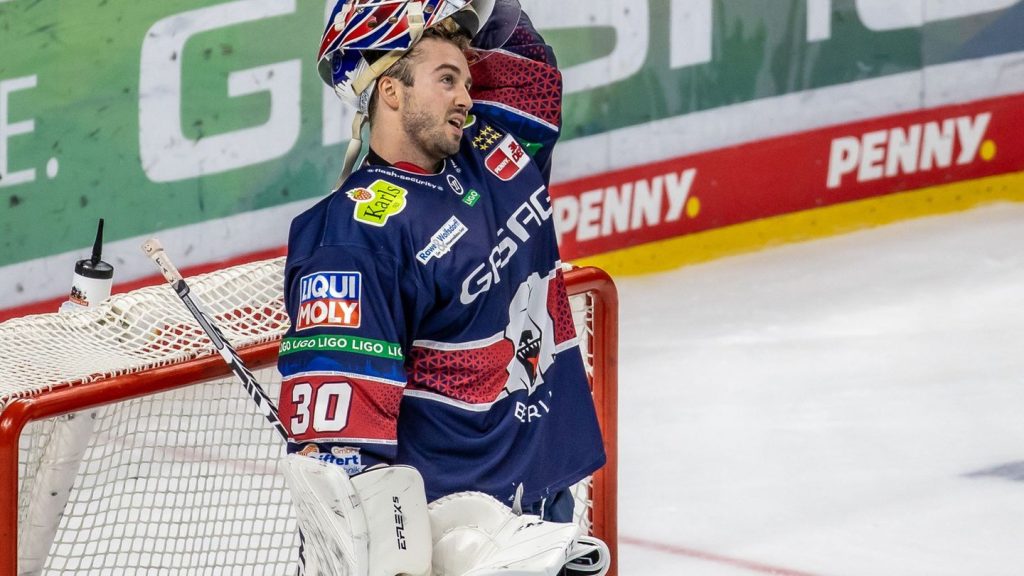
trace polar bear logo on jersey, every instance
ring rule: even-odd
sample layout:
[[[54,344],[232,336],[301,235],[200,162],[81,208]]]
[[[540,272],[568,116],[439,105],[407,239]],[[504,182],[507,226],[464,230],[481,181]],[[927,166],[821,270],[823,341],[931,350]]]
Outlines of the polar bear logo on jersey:
[[[554,361],[554,324],[548,309],[548,291],[549,281],[540,277],[538,273],[533,273],[518,288],[509,307],[509,323],[503,336],[512,343],[515,349],[514,356],[506,368],[509,375],[505,388],[507,394],[526,389],[530,395],[544,382],[544,374]]]

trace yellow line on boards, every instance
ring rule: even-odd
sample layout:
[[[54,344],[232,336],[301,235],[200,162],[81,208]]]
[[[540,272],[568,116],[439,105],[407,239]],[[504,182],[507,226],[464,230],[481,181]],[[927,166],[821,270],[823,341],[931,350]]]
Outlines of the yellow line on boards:
[[[983,204],[1001,201],[1024,202],[1024,171],[924,188],[767,218],[664,240],[575,260],[573,264],[599,266],[613,275],[633,275],[663,271],[783,244],[811,240],[888,224],[908,219],[963,211]]]

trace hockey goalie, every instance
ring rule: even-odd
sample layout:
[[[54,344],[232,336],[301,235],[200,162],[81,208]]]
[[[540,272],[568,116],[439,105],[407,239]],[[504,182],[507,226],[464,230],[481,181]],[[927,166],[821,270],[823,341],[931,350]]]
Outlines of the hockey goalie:
[[[574,500],[568,488],[604,465],[605,455],[563,281],[548,187],[552,150],[561,129],[561,79],[553,53],[515,0],[341,0],[333,9],[317,55],[319,76],[356,110],[352,137],[336,189],[291,223],[284,289],[291,327],[282,342],[278,366],[283,378],[279,407],[290,444],[284,469],[299,515],[306,575],[552,575],[562,573],[604,574],[609,561],[606,546],[581,534],[573,519]]]

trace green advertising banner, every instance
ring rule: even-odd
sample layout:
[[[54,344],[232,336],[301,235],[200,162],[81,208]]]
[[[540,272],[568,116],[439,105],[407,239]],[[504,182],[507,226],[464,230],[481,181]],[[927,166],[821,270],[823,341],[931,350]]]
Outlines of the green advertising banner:
[[[333,179],[340,142],[325,147],[321,127],[321,90],[311,62],[323,16],[323,6],[286,0],[143,2],[74,2],[15,0],[0,4],[0,91],[0,197],[3,207],[0,266],[68,250],[88,243],[98,218],[107,217],[109,238],[114,240],[261,208],[323,193]]]
[[[346,110],[318,80],[313,59],[330,0],[179,0],[175,2],[0,0],[0,309],[61,295],[67,289],[71,263],[90,245],[98,217],[107,219],[107,242],[125,241],[162,231],[181,241],[182,264],[194,265],[284,245],[288,220],[309,202],[329,191],[338,173],[349,124]],[[958,86],[955,78],[928,78],[929,71],[951,63],[978,61],[997,71],[1024,52],[1024,4],[1019,0],[980,0],[976,2],[851,0],[523,0],[524,7],[555,48],[565,75],[566,95],[562,153],[556,156],[556,182],[760,138],[925,107],[934,93],[946,103],[1024,91],[1010,76]],[[148,265],[126,249],[113,255],[119,282],[152,274]],[[698,130],[654,129],[679,119],[698,121]],[[888,80],[894,97],[879,101],[875,80]],[[813,99],[815,93],[849,86],[840,98]],[[842,108],[843,98],[862,104]],[[784,100],[790,94],[809,103]]]
[[[565,140],[729,105],[911,71],[958,60],[1024,50],[1024,7],[1016,0],[992,0],[973,2],[850,0],[782,0],[762,1],[730,0],[652,0],[640,2],[536,2],[534,20],[542,26],[566,70]]]

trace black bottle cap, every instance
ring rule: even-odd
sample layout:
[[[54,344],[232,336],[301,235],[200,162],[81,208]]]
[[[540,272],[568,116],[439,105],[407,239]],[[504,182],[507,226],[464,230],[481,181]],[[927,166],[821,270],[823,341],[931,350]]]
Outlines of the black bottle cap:
[[[75,269],[75,273],[86,278],[97,279],[112,279],[114,270],[111,265],[103,261],[94,262],[90,259],[76,261]]]
[[[97,279],[111,279],[113,275],[113,267],[109,264],[101,260],[104,219],[99,219],[97,234],[95,239],[91,258],[77,261],[75,267],[75,273],[86,278]]]

